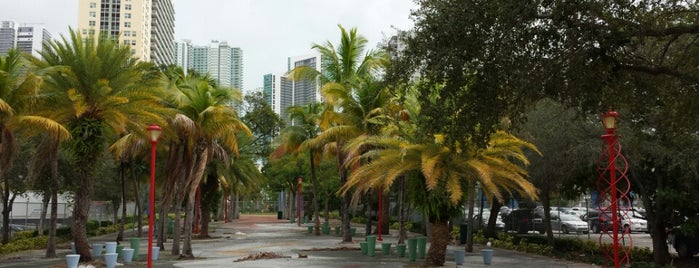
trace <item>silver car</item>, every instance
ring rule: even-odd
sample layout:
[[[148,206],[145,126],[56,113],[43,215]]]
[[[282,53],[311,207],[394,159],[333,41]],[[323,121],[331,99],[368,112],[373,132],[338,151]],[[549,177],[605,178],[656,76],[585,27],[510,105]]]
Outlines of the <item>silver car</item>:
[[[562,213],[559,215],[552,213],[551,218],[551,223],[553,231],[559,231],[563,233],[567,234],[571,232],[576,233],[588,233],[588,224],[576,216],[569,214]]]

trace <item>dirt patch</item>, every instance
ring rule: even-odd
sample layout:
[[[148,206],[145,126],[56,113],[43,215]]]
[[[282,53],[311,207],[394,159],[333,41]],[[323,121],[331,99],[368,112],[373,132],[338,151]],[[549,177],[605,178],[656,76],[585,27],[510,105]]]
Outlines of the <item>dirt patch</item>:
[[[252,254],[242,258],[235,260],[234,261],[234,262],[238,262],[255,260],[268,259],[287,258],[291,258],[291,256],[280,255],[280,254],[272,252],[260,252],[258,253]]]

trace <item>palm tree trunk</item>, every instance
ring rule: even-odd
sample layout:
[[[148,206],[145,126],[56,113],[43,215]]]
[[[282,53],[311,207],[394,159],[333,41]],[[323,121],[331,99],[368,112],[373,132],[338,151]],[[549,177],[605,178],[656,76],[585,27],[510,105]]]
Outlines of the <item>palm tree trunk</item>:
[[[554,237],[552,231],[551,221],[550,216],[550,191],[548,191],[547,187],[542,187],[544,188],[541,195],[540,195],[543,207],[544,207],[544,215],[543,219],[544,221],[548,245],[552,247],[554,246]]]
[[[84,175],[78,175],[79,183],[75,196],[75,204],[73,212],[73,217],[72,232],[77,254],[81,254],[80,261],[83,262],[92,261],[92,258],[87,233],[87,224],[91,202],[90,195],[91,197],[92,189],[91,180]]]
[[[445,261],[445,255],[447,246],[449,242],[449,233],[448,220],[440,218],[440,219],[430,221],[431,229],[430,227],[432,239],[426,256],[425,263],[427,267],[439,266],[443,266]]]
[[[47,243],[47,247],[45,255],[46,258],[56,258],[56,239],[57,217],[58,201],[57,199],[59,186],[58,175],[58,164],[57,157],[58,145],[58,141],[53,140],[51,149],[49,150],[50,168],[50,182],[49,189],[51,196],[51,207],[49,231]]]
[[[468,193],[468,199],[467,203],[468,207],[467,224],[468,222],[466,245],[466,252],[473,252],[473,235],[474,219],[473,221],[474,216],[473,214],[475,198],[475,183],[471,182],[469,186]]]
[[[138,179],[136,176],[134,168],[132,164],[131,169],[132,178],[134,182],[135,203],[135,207],[137,222],[137,237],[141,237],[142,235],[142,229],[143,225],[142,218],[142,212],[140,198],[140,188]]]
[[[9,183],[9,179],[4,178],[5,184],[3,191],[3,209],[2,213],[3,217],[2,240],[2,244],[7,244],[9,241],[9,233],[10,228],[9,221],[9,215],[12,209],[12,204],[17,194],[12,194],[11,198]]]
[[[342,242],[352,242],[352,239],[350,229],[351,228],[350,215],[349,216],[351,198],[348,194],[342,195],[341,204],[341,221],[343,237]],[[339,142],[337,144],[337,162],[338,166],[341,185],[345,185],[348,178],[348,174],[347,169],[343,167],[344,154],[342,152],[342,148],[345,143]]]
[[[365,224],[365,235],[367,236],[372,234],[372,224],[373,220],[372,211],[373,213],[372,207],[373,203],[372,196],[373,191],[369,191],[365,194],[364,199],[365,215],[367,220]]]
[[[497,198],[493,198],[491,202],[492,203],[490,211],[491,211],[490,216],[488,220],[488,224],[486,229],[485,236],[487,238],[496,238],[497,236],[497,232],[496,228],[497,222],[497,218],[499,213],[499,209],[502,204],[500,202]]]
[[[314,159],[315,150],[311,149],[309,152],[311,175],[312,184],[313,198],[313,208],[315,228],[315,234],[320,236],[320,226],[319,213],[320,213],[318,201],[319,194],[318,193],[318,179],[317,181]]]
[[[125,163],[124,161],[120,161],[119,171],[119,175],[121,183],[121,196],[122,206],[121,204],[122,210],[122,220],[117,224],[119,224],[118,228],[118,232],[116,240],[118,242],[123,241],[124,232],[126,217],[126,197],[125,170]]]
[[[174,211],[175,215],[174,222],[173,238],[172,245],[172,249],[171,253],[173,256],[177,256],[181,254],[181,250],[180,248],[182,224],[181,219],[182,212],[181,205],[184,200],[184,194],[178,194],[175,202]],[[179,191],[182,192],[184,191]]]
[[[42,197],[42,207],[37,229],[39,235],[44,235],[44,228],[45,230],[44,223],[46,219],[46,218],[48,207],[50,201],[51,195],[49,190],[48,192],[44,192],[43,196]]]
[[[185,231],[184,238],[183,257],[188,258],[193,258],[193,255],[191,242],[193,233],[192,227],[193,221],[195,201],[197,190],[201,183],[208,160],[208,147],[200,147],[199,149],[195,149],[195,155],[198,158],[194,165],[195,169],[188,184],[187,207],[185,213]]]
[[[404,176],[401,176],[400,181],[398,202],[399,218],[399,233],[398,244],[405,244],[405,240],[407,237],[407,231],[405,227],[404,207],[405,185],[406,184]]]
[[[382,218],[381,227],[381,235],[385,235],[389,234],[390,222],[390,203],[389,194],[385,194],[385,193],[386,192],[382,191],[378,194],[382,194],[381,215],[381,220]]]

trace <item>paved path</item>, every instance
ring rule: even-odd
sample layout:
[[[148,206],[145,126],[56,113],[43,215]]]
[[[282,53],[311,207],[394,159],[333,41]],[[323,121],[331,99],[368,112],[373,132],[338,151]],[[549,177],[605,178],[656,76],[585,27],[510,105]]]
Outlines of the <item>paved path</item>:
[[[333,230],[332,235],[319,235],[309,234],[305,226],[300,227],[285,220],[277,220],[276,215],[268,216],[242,215],[241,219],[228,223],[211,223],[211,239],[194,239],[193,244],[195,259],[189,260],[178,260],[176,256],[169,256],[169,250],[161,252],[159,260],[154,262],[154,267],[180,267],[184,268],[205,267],[339,267],[347,268],[364,267],[421,267],[423,260],[411,262],[405,257],[398,257],[393,248],[390,256],[383,256],[378,245],[376,256],[372,257],[362,255],[359,249],[359,240],[364,241],[364,235],[358,234],[352,243],[341,243],[341,237],[334,235],[335,222],[331,223]],[[466,253],[464,265],[458,267],[566,267],[579,268],[596,267],[592,265],[571,262],[495,248],[492,265],[484,265],[480,253]],[[61,258],[53,259],[41,258],[43,251],[29,251],[2,257],[0,267],[65,267],[64,255],[70,250],[67,245],[59,248],[58,253]],[[270,252],[289,257],[284,258],[235,261],[262,252]],[[147,240],[142,238],[140,259],[135,263],[124,265],[124,267],[145,267],[145,260]],[[463,248],[459,246],[449,246],[445,267],[457,267],[452,254],[453,250]],[[383,236],[385,242],[392,242],[394,246],[398,238],[392,234]],[[108,241],[114,237],[104,236],[93,240]],[[299,254],[306,255],[308,258],[299,258]],[[170,244],[166,242],[166,249],[170,249]]]

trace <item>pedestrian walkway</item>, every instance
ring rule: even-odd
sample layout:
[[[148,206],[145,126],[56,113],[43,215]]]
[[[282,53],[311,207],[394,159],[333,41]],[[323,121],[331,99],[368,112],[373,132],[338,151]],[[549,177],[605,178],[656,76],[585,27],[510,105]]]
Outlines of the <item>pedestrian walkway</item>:
[[[421,267],[424,260],[420,258],[412,263],[407,257],[397,257],[395,247],[398,238],[393,234],[383,236],[383,242],[393,243],[390,255],[382,255],[380,242],[374,257],[361,254],[359,242],[365,239],[359,230],[351,243],[341,243],[341,236],[335,235],[334,228],[339,222],[331,222],[332,232],[328,235],[317,235],[308,233],[307,225],[298,226],[286,220],[277,220],[275,215],[242,215],[241,219],[226,223],[217,222],[210,225],[210,239],[193,239],[194,259],[182,260],[170,255],[171,243],[166,243],[166,249],[160,253],[159,260],[154,262],[154,267],[180,267],[184,268],[205,267],[345,267]],[[457,266],[454,261],[453,250],[464,248],[460,246],[448,246],[445,267],[564,267],[583,268],[595,266],[494,248],[492,265],[484,265],[481,253],[466,253],[463,265]],[[60,258],[50,259],[42,258],[44,251],[29,251],[2,257],[0,267],[66,267],[64,257],[69,251],[69,245],[63,245],[57,250]],[[141,251],[138,261],[122,267],[145,267],[147,239],[143,238],[141,242]],[[265,257],[270,255],[284,256],[280,258],[244,260],[254,256]],[[114,237],[107,235],[90,240],[113,241]]]

